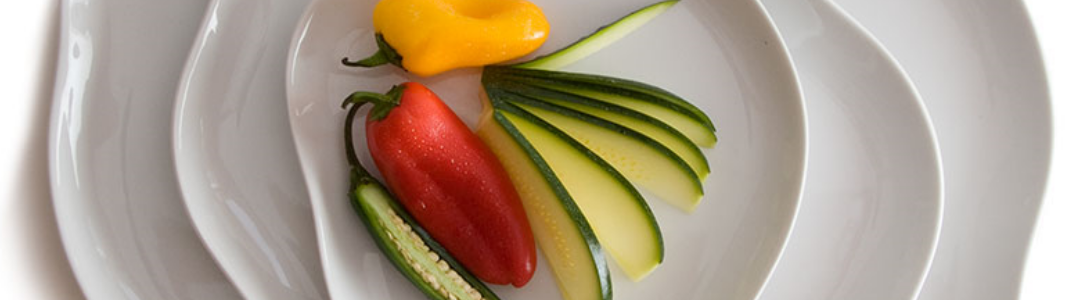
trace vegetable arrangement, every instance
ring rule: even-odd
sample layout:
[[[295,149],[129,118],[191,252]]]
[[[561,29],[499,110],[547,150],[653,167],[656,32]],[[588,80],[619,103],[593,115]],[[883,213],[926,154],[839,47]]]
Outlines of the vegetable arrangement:
[[[483,65],[484,110],[475,135],[431,92],[418,83],[405,83],[384,94],[357,92],[348,97],[350,123],[360,104],[374,103],[367,122],[368,145],[377,166],[405,210],[392,211],[416,232],[430,232],[433,239],[419,233],[421,249],[431,248],[429,260],[460,261],[465,268],[442,268],[433,276],[423,263],[394,258],[428,252],[383,246],[397,244],[380,241],[380,247],[406,276],[433,299],[463,299],[455,293],[441,293],[440,289],[470,291],[486,299],[496,299],[481,283],[469,280],[470,272],[488,283],[524,286],[535,269],[535,246],[541,249],[565,299],[612,299],[613,291],[605,253],[635,282],[646,277],[663,262],[663,240],[659,226],[638,186],[690,214],[704,195],[702,183],[711,170],[700,147],[713,147],[717,141],[714,126],[706,114],[685,99],[653,85],[606,76],[557,71],[611,44],[677,3],[668,0],[643,8],[552,54],[514,65],[490,65],[522,54],[494,50],[476,55],[501,59],[463,62],[449,54],[439,68],[425,69],[423,76],[454,67]],[[388,28],[413,24],[418,20],[405,17],[403,23],[379,25],[380,15],[416,9],[397,2],[439,3],[475,14],[477,5],[492,4],[490,16],[514,15],[505,11],[527,10],[520,0],[383,0],[375,10],[379,53],[358,63],[342,60],[348,65],[368,66],[370,61],[383,59],[416,74],[419,66],[408,63],[409,58],[439,53],[465,53],[460,48],[419,47],[391,36],[410,34]],[[363,195],[365,182],[375,202],[395,202],[358,164],[350,140],[348,148],[354,171],[354,195]],[[379,236],[377,219],[364,221],[377,240],[401,238]],[[454,274],[465,274],[450,287],[440,278],[456,278]],[[491,45],[499,42],[485,37],[474,42]],[[500,42],[521,43],[517,34]],[[356,207],[364,208],[364,197],[355,197]],[[473,33],[464,33],[447,39],[463,38]],[[495,47],[486,50],[525,48]],[[361,217],[372,216],[359,209]],[[437,10],[438,5],[421,9]]]

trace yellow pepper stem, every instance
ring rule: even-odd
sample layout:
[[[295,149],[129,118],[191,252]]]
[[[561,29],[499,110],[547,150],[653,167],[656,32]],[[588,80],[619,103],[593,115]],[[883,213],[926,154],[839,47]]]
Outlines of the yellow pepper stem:
[[[382,34],[376,33],[375,36],[376,41],[379,50],[372,55],[364,59],[356,61],[350,61],[348,57],[342,58],[342,63],[347,66],[356,67],[373,67],[389,63],[402,68],[402,56],[392,47],[386,42]]]

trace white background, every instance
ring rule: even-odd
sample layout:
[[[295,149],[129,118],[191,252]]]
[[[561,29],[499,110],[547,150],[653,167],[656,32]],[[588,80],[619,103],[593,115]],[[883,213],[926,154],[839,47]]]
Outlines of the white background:
[[[59,13],[57,1],[47,0],[7,0],[0,10],[0,118],[0,299],[77,299],[82,297],[66,262],[56,227],[48,185],[47,144],[46,138],[55,64]],[[1080,1],[1064,0],[1026,0],[1040,38],[1050,80],[1054,114],[1054,153],[1049,185],[1029,255],[1021,300],[1080,299],[1080,157],[1080,97]]]

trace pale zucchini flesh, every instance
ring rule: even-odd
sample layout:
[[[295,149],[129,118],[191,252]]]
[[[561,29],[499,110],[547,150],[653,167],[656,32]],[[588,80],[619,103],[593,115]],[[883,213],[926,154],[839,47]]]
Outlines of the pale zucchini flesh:
[[[703,182],[710,171],[709,164],[702,151],[687,137],[674,128],[659,120],[639,112],[609,103],[558,91],[515,82],[500,81],[496,80],[491,82],[489,86],[505,89],[520,95],[526,95],[530,98],[584,114],[591,118],[597,118],[620,125],[655,140],[669,149],[690,166],[696,174],[699,180]]]
[[[710,172],[710,167],[702,151],[686,137],[669,126],[645,115],[638,117],[632,117],[614,110],[606,110],[585,104],[550,98],[545,100],[557,105],[623,126],[640,133],[664,145],[677,155],[691,167],[700,181],[704,181]],[[650,122],[649,118],[657,122]]]
[[[538,101],[529,100],[523,96],[508,93],[513,104],[564,132],[569,136],[589,149],[615,168],[620,174],[658,197],[687,212],[693,212],[703,196],[703,188],[692,168],[673,152],[654,140],[622,126],[574,111]]]
[[[626,274],[634,281],[642,279],[652,272],[661,262],[663,257],[663,241],[656,220],[648,206],[632,184],[601,158],[558,129],[523,110],[492,98],[497,113],[501,113],[536,150],[539,155],[550,165],[555,177],[559,179],[591,225],[601,244]]]
[[[538,244],[553,274],[565,300],[609,300],[613,297],[609,270],[599,242],[585,217],[545,162],[520,134],[511,135],[518,132],[502,115],[491,110],[489,105],[480,121],[477,133],[492,150],[503,164],[520,196]]]

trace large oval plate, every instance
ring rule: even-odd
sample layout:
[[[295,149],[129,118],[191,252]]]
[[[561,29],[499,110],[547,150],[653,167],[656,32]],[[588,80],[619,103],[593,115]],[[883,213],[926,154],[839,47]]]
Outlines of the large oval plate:
[[[572,70],[608,74],[657,84],[689,98],[709,114],[716,123],[721,141],[715,149],[705,150],[715,170],[706,183],[706,196],[696,213],[690,216],[660,201],[650,201],[665,237],[666,257],[660,268],[644,281],[632,283],[618,271],[613,272],[614,292],[619,299],[753,299],[770,273],[789,233],[802,189],[806,154],[806,130],[802,100],[790,61],[777,34],[758,3],[750,0],[728,1],[688,0],[614,45],[568,68]],[[422,297],[381,255],[349,206],[347,197],[347,173],[341,131],[344,114],[339,101],[355,90],[383,91],[405,80],[419,80],[434,89],[468,124],[476,123],[480,110],[478,70],[462,70],[429,78],[414,78],[391,66],[364,70],[340,66],[341,57],[362,57],[375,49],[370,11],[376,1],[320,0],[311,4],[296,31],[287,74],[290,118],[298,152],[311,195],[324,266],[331,297],[346,299],[416,299]],[[650,3],[646,0],[624,1],[548,1],[534,1],[544,9],[552,24],[552,37],[539,53],[547,53],[577,39],[635,9]],[[555,299],[559,294],[545,266],[541,268],[527,288],[501,288],[497,291],[508,299]]]

